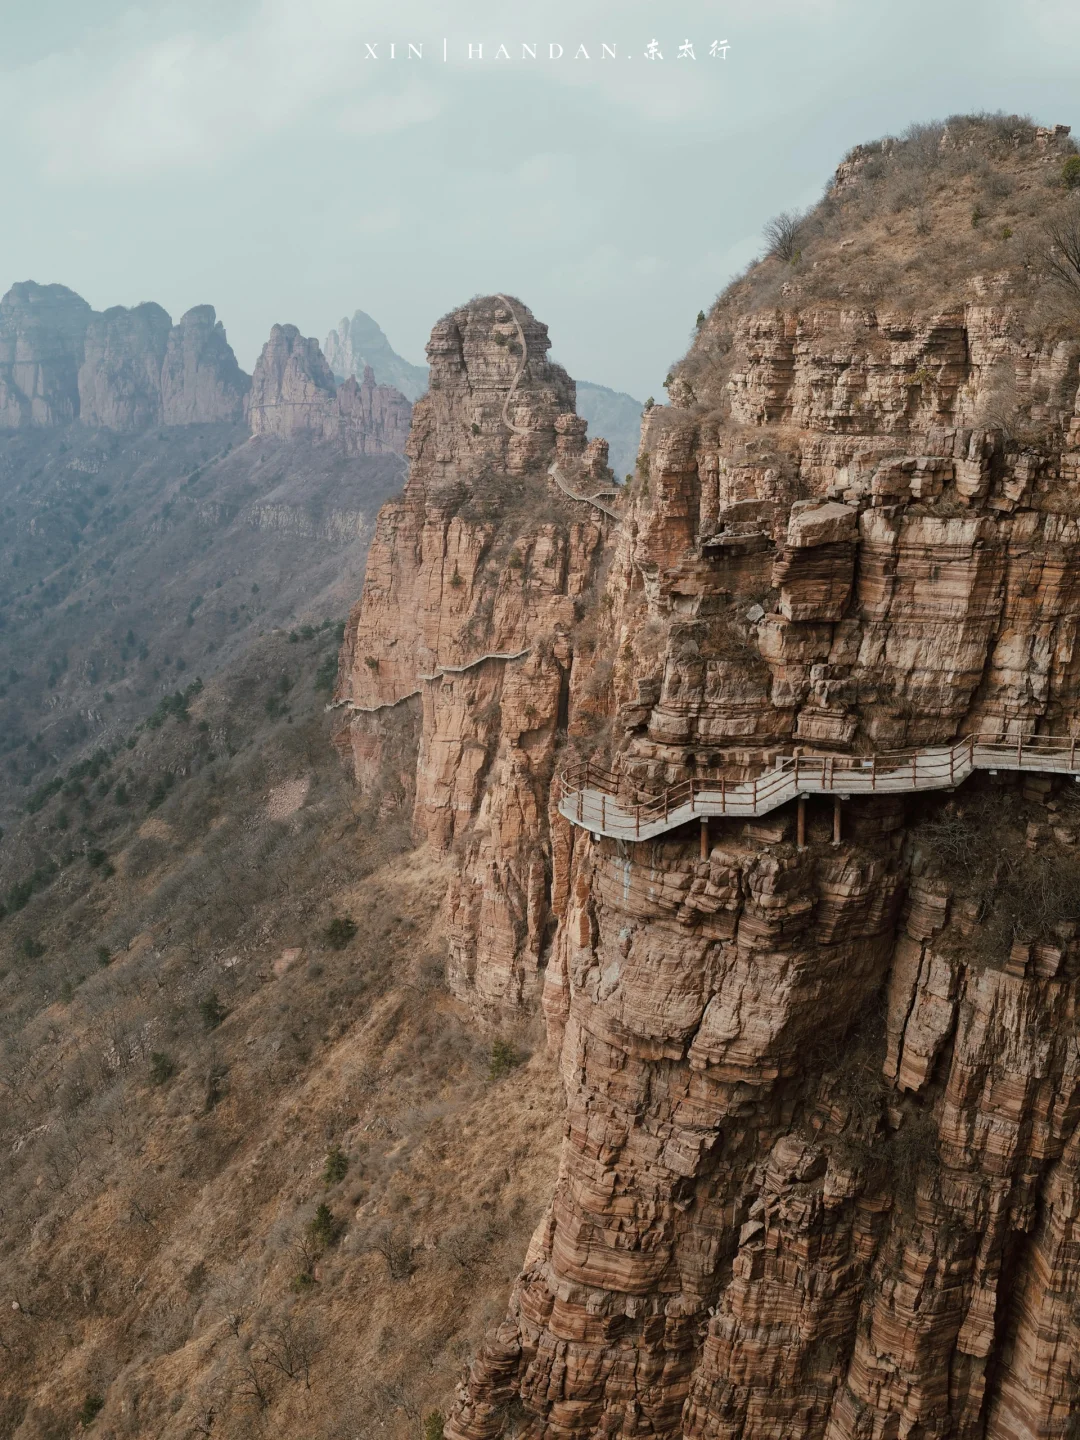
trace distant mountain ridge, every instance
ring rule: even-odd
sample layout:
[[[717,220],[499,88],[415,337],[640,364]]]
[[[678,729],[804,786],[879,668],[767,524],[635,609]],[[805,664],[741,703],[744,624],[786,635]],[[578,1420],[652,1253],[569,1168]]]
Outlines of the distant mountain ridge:
[[[240,369],[212,305],[192,307],[175,326],[167,312],[154,302],[98,312],[67,286],[26,281],[15,284],[0,301],[0,429],[63,425],[76,421],[117,431],[137,431],[154,425],[229,423],[240,419],[251,379]]]
[[[379,383],[396,387],[413,403],[427,391],[428,371],[427,365],[414,365],[396,353],[378,323],[366,312],[357,309],[351,320],[344,316],[336,330],[330,332],[323,347],[325,357],[335,377],[345,381],[351,377],[362,381],[365,367],[370,367]]]

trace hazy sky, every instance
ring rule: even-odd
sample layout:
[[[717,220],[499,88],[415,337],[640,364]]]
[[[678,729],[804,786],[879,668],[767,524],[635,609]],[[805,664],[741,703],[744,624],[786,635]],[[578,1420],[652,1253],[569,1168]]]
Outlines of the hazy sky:
[[[658,397],[669,362],[684,351],[696,313],[758,249],[762,223],[778,210],[815,201],[840,156],[854,143],[956,111],[1016,109],[1044,122],[1080,123],[1080,0],[661,0],[612,4],[580,0],[181,0],[137,5],[109,0],[0,0],[0,290],[16,279],[66,282],[99,308],[156,299],[175,316],[202,301],[215,304],[242,364],[250,370],[272,322],[291,322],[321,339],[345,312],[370,310],[405,357],[419,362],[433,320],[476,292],[516,292],[550,326],[555,354],[575,376]],[[468,42],[485,46],[482,62],[463,59]],[[730,42],[727,60],[707,56],[716,40]],[[540,60],[521,61],[522,43],[537,44]],[[647,61],[644,47],[656,38],[664,60]],[[408,42],[423,46],[423,61],[404,59]],[[675,58],[688,38],[697,60]],[[562,60],[545,59],[550,44],[563,46]],[[616,59],[599,59],[603,43],[615,46]],[[493,59],[500,41],[515,59]]]

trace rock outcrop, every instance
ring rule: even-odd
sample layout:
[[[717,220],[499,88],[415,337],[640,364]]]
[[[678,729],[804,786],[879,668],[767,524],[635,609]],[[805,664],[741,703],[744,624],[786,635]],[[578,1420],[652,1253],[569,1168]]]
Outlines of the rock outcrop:
[[[307,435],[318,441],[338,443],[347,455],[403,453],[409,428],[411,409],[406,397],[389,385],[377,385],[370,367],[364,371],[362,384],[352,377],[339,387],[316,339],[303,337],[294,325],[275,325],[255,368],[247,409],[252,434],[285,437]]]
[[[117,306],[91,318],[86,334],[83,360],[79,373],[79,418],[88,425],[120,431],[137,431],[162,422],[161,376],[172,320],[162,307],[149,302],[129,309]]]
[[[746,779],[793,750],[864,755],[984,732],[1006,739],[1079,735],[1080,346],[1058,317],[1069,296],[1033,260],[1041,228],[1071,202],[1051,184],[1069,147],[1064,135],[995,118],[864,151],[846,163],[794,262],[771,257],[720,299],[644,431],[638,474],[616,525],[590,518],[565,534],[503,519],[491,481],[538,477],[563,444],[581,471],[590,465],[556,374],[518,406],[509,354],[517,306],[478,301],[434,331],[431,393],[416,409],[407,494],[382,514],[362,602],[348,628],[338,699],[356,706],[348,734],[358,775],[372,773],[385,714],[417,707],[416,830],[442,847],[457,839],[450,965],[456,991],[491,1014],[541,994],[550,1043],[560,1055],[567,1102],[566,1141],[550,1212],[532,1239],[507,1315],[464,1378],[445,1432],[454,1440],[490,1440],[513,1431],[541,1440],[882,1440],[898,1436],[1044,1440],[1068,1434],[1080,1407],[1080,1042],[1080,817],[1069,787],[1050,777],[974,779],[954,796],[841,799],[839,839],[831,800],[810,801],[804,846],[791,807],[757,820],[714,819],[641,844],[598,838],[552,814],[550,783],[560,743],[609,767],[626,794],[654,794],[691,777]],[[938,225],[949,232],[922,305],[884,294],[883,220],[914,173],[927,200],[894,244],[901,261]],[[991,230],[981,201],[1010,202]],[[564,599],[577,592],[583,619],[569,625]]]
[[[68,424],[79,417],[79,371],[86,332],[93,313],[87,302],[63,285],[42,285],[29,281],[14,285],[0,301],[0,427],[11,428]]]
[[[199,306],[187,312],[175,327],[163,308],[150,302],[129,309],[118,306],[99,314],[67,287],[27,282],[15,285],[0,302],[0,428],[65,425],[75,422],[122,432],[134,432],[159,424],[206,424],[240,419],[249,382],[239,367],[212,306]]]
[[[574,382],[547,359],[548,331],[519,301],[493,297],[471,302],[436,325],[429,344],[431,387],[415,408],[407,452],[412,469],[402,499],[383,507],[369,556],[363,596],[347,625],[337,699],[352,715],[342,740],[361,779],[377,773],[387,715],[405,702],[418,712],[414,823],[417,835],[444,849],[457,844],[463,860],[449,899],[452,987],[488,1013],[501,1013],[534,996],[551,935],[548,790],[570,694],[581,674],[574,633],[600,561],[608,520],[589,505],[568,500],[547,474],[552,462],[603,472],[603,448],[585,445],[585,424],[574,413]]]
[[[162,419],[167,426],[232,421],[242,416],[244,400],[250,386],[250,378],[241,370],[227,341],[224,328],[211,305],[199,305],[187,311],[169,333],[161,373]]]

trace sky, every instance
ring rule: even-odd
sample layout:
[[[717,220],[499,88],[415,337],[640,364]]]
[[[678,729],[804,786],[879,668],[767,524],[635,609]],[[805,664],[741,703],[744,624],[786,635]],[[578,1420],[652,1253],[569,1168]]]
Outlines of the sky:
[[[403,356],[419,363],[433,322],[476,293],[515,293],[550,327],[554,355],[576,376],[642,397],[661,394],[667,367],[687,349],[696,314],[761,250],[762,225],[780,210],[813,204],[850,146],[948,113],[1003,110],[1080,128],[1080,0],[653,0],[530,0],[164,0],[136,5],[107,0],[0,0],[0,290],[22,279],[69,284],[97,309],[155,299],[176,318],[193,304],[214,304],[242,365],[250,371],[273,323],[291,323],[319,339],[357,307],[373,314]]]

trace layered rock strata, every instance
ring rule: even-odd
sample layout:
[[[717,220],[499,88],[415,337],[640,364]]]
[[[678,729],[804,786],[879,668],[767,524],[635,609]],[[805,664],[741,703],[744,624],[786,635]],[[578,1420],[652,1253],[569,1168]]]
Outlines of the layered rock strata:
[[[547,359],[548,331],[520,302],[493,296],[456,310],[434,328],[429,345],[431,387],[415,407],[407,451],[412,468],[402,498],[382,508],[370,552],[363,595],[347,626],[336,702],[350,718],[340,740],[362,780],[376,775],[388,713],[405,703],[420,711],[414,818],[416,834],[441,848],[458,846],[462,864],[449,898],[451,984],[486,1012],[512,1010],[535,992],[551,935],[548,797],[557,746],[565,730],[569,698],[582,673],[574,631],[598,571],[608,519],[588,504],[567,500],[546,472],[555,461],[595,482],[606,478],[604,443],[585,442],[585,425],[574,413],[574,382]]]
[[[976,268],[988,246],[962,211],[971,264],[950,298],[921,308],[881,300],[754,303],[754,277],[718,303],[644,430],[637,477],[614,522],[578,543],[595,569],[577,571],[584,616],[534,663],[531,538],[514,543],[526,584],[504,571],[482,589],[476,557],[500,536],[484,462],[489,453],[501,476],[534,473],[574,430],[542,401],[518,429],[513,368],[491,342],[513,344],[515,312],[498,299],[435,330],[432,393],[416,410],[406,497],[383,514],[363,601],[349,625],[339,699],[358,708],[349,732],[358,773],[377,759],[382,714],[416,706],[421,733],[416,800],[417,834],[459,848],[450,972],[459,994],[504,1017],[540,987],[549,1040],[560,1057],[567,1103],[565,1148],[550,1211],[532,1239],[506,1317],[463,1378],[445,1433],[453,1440],[642,1440],[983,1440],[1046,1440],[1071,1434],[1080,1408],[1080,813],[1067,780],[981,776],[955,795],[809,800],[802,846],[793,805],[755,821],[716,819],[637,844],[596,837],[554,815],[550,782],[559,746],[607,766],[626,797],[654,796],[689,778],[746,780],[792,751],[863,756],[980,733],[1012,740],[1080,733],[1076,587],[1080,472],[1080,346],[1059,319],[1064,291],[1033,292],[1030,259],[988,281]],[[935,155],[964,151],[940,206],[1001,165],[1000,193],[1045,206],[1064,136],[979,121],[942,130]],[[901,147],[862,151],[842,167],[821,224],[881,224],[863,192]],[[794,297],[800,282],[774,258],[762,266],[760,293]],[[832,260],[811,245],[798,276]],[[526,703],[543,726],[530,747]]]
[[[412,409],[404,395],[389,385],[376,385],[371,367],[365,369],[361,384],[352,376],[338,387],[330,367],[315,339],[303,337],[294,325],[275,325],[256,366],[246,407],[252,435],[272,435],[284,438],[305,435],[321,443],[337,443],[347,455],[403,453]]]

